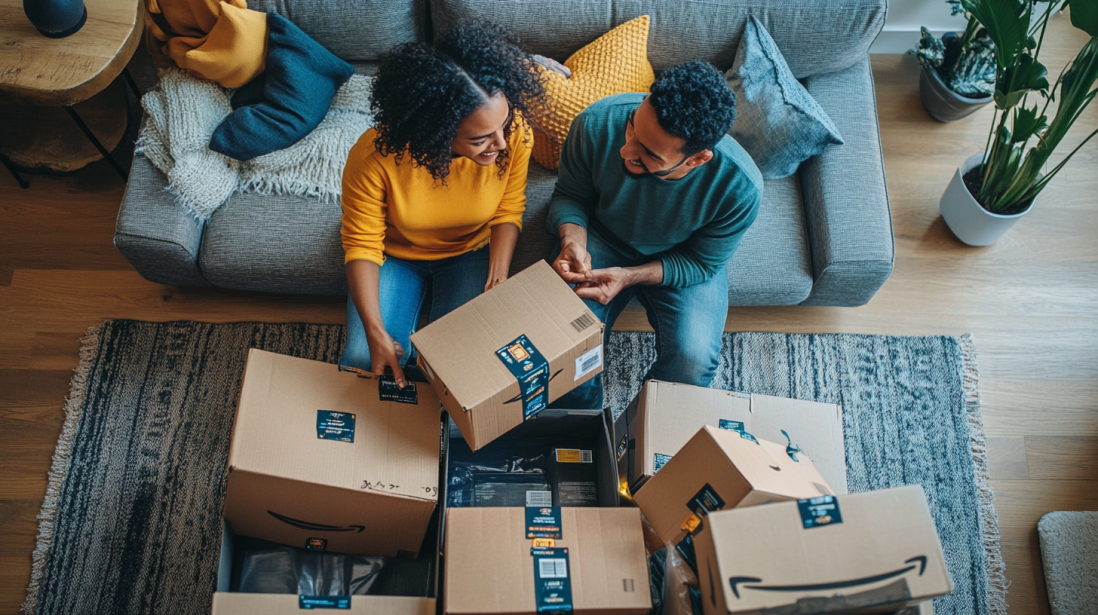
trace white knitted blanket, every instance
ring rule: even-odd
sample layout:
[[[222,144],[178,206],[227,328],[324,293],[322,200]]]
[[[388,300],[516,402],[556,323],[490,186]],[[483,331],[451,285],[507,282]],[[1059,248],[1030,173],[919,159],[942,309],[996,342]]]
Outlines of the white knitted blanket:
[[[198,79],[177,68],[160,69],[158,86],[143,96],[142,103],[147,115],[136,145],[136,152],[145,155],[168,179],[168,189],[181,205],[198,219],[205,220],[236,191],[264,194],[279,194],[316,197],[326,201],[338,200],[341,192],[341,176],[350,149],[361,135],[374,124],[368,103],[372,78],[354,74],[336,94],[326,117],[318,127],[293,146],[244,162],[237,161],[210,150],[209,143],[215,129],[231,111],[230,92],[212,82]]]

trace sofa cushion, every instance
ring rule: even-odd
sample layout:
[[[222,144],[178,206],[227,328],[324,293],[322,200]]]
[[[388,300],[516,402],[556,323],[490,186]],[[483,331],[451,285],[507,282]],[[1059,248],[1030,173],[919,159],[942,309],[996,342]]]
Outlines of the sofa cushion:
[[[425,0],[248,0],[248,7],[254,10],[282,15],[298,26],[308,35],[340,58],[352,62],[378,60],[397,44],[425,41]]]
[[[731,67],[746,19],[754,15],[770,31],[797,78],[844,69],[862,59],[885,23],[887,0],[642,0],[430,0],[432,25],[436,38],[463,17],[485,17],[517,33],[527,51],[562,60],[611,29],[641,15],[649,15],[652,21],[648,58],[657,72],[684,61],[703,59],[723,71]]]
[[[805,159],[821,153],[830,145],[841,145],[843,141],[829,116],[793,76],[768,32],[752,17],[746,26],[734,64],[725,76],[736,96],[737,118],[729,133],[752,157],[765,179],[776,179],[791,176]]]
[[[325,203],[315,198],[237,194],[211,216],[203,236],[199,264],[205,278],[215,286],[232,289],[301,294],[345,295],[347,291],[340,234],[340,206],[338,202]]]
[[[539,66],[538,70],[544,75],[547,103],[546,108],[531,117],[536,127],[532,156],[535,160],[547,168],[554,169],[558,167],[561,148],[574,118],[593,103],[608,96],[632,92],[647,92],[654,80],[653,70],[647,58],[647,43],[649,32],[649,17],[641,16],[610,31],[571,56],[564,64],[572,73],[567,77]]]
[[[268,15],[269,37],[265,72],[233,94],[232,105],[234,109],[214,131],[208,148],[234,159],[245,161],[294,145],[319,125],[327,113],[336,92],[354,73],[354,67],[338,58],[304,33],[285,17],[272,13]]]

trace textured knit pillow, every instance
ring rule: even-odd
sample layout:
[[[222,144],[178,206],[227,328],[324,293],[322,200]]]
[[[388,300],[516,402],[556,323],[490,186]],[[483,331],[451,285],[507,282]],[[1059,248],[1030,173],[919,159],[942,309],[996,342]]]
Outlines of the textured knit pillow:
[[[647,92],[654,81],[653,69],[647,58],[647,43],[650,21],[646,14],[619,26],[573,54],[564,64],[572,73],[570,78],[538,66],[538,70],[546,75],[547,108],[531,117],[539,128],[535,133],[532,157],[545,168],[557,169],[562,145],[574,118],[591,104],[607,96],[630,92]]]
[[[235,159],[244,161],[294,145],[319,125],[327,113],[336,92],[354,73],[353,67],[334,55],[281,15],[268,13],[269,36],[265,73],[238,90],[233,99],[234,111],[214,130],[209,149]]]
[[[746,24],[732,68],[724,76],[736,95],[737,117],[729,133],[752,157],[766,180],[791,176],[804,160],[820,153],[830,144],[843,144],[842,138],[831,120],[818,103],[796,79],[769,33],[755,18],[751,17]]]

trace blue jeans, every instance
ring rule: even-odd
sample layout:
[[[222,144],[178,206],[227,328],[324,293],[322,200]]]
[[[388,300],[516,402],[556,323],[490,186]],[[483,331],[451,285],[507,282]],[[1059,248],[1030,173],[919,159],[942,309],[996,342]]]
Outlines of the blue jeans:
[[[654,379],[706,387],[712,382],[718,366],[721,341],[728,310],[727,268],[722,266],[710,280],[685,288],[675,288],[664,286],[634,286],[626,288],[606,305],[584,298],[585,303],[605,325],[604,347],[608,342],[613,324],[633,297],[641,304],[655,333],[657,358],[645,376],[645,380]],[[637,266],[653,260],[650,256],[632,253],[605,240],[594,229],[588,228],[587,248],[593,269]],[[601,373],[552,403],[554,408],[604,408],[604,398]]]
[[[434,261],[413,261],[387,256],[385,263],[380,269],[379,297],[382,320],[390,337],[406,351],[400,360],[402,368],[414,354],[410,344],[410,334],[415,331],[430,282],[431,294],[431,308],[428,322],[433,322],[482,293],[488,277],[490,251],[487,246],[455,257]],[[371,371],[371,361],[369,348],[363,324],[350,294],[347,306],[347,332],[344,350],[339,362],[340,369],[347,371]]]

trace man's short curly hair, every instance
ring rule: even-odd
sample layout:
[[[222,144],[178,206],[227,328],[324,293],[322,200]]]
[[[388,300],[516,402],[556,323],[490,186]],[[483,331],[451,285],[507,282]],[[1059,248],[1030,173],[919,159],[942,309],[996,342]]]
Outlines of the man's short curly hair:
[[[382,155],[396,155],[398,162],[406,155],[440,181],[447,176],[452,158],[451,143],[457,135],[459,124],[494,94],[503,93],[513,114],[518,111],[518,121],[523,122],[530,116],[531,106],[543,104],[545,92],[543,84],[526,54],[521,51],[514,36],[499,26],[483,20],[468,20],[455,25],[432,47],[417,43],[400,44],[381,62],[373,85],[371,107],[375,115],[377,135],[374,145]],[[500,177],[506,170],[509,152],[504,149],[497,157]],[[505,138],[511,137],[513,124],[505,128]]]
[[[733,92],[717,69],[702,61],[691,61],[678,64],[664,71],[650,88],[649,102],[655,111],[659,125],[671,135],[686,140],[681,152],[687,157],[707,149],[712,149],[731,128],[736,116],[736,100]]]

